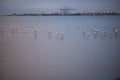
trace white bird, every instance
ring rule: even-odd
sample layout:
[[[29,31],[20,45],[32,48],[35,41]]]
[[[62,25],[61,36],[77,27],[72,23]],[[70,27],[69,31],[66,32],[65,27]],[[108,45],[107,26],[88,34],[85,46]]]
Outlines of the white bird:
[[[59,36],[59,32],[56,32],[56,38],[60,37]]]
[[[87,39],[90,37],[90,33],[88,32],[86,33]]]

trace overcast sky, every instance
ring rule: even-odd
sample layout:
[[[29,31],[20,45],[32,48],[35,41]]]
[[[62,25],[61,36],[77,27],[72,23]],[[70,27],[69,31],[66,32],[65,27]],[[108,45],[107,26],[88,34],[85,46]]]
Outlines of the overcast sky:
[[[46,12],[59,11],[60,8],[66,7],[70,7],[76,9],[76,11],[101,11],[99,10],[108,11],[120,11],[120,5],[119,7],[120,1],[120,0],[0,0],[0,14],[15,13],[35,13]]]

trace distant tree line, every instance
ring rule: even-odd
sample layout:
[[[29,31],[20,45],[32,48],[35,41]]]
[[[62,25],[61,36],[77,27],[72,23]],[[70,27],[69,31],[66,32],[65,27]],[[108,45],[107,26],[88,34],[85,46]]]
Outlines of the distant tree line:
[[[18,14],[14,13],[6,16],[80,16],[85,15],[92,16],[97,15],[95,16],[100,15],[106,16],[104,15],[108,16],[115,15],[120,15],[120,13],[116,12],[93,12],[95,13],[86,12],[88,13],[85,12],[81,13],[70,13],[66,14],[60,13],[32,13],[34,14],[30,13]]]

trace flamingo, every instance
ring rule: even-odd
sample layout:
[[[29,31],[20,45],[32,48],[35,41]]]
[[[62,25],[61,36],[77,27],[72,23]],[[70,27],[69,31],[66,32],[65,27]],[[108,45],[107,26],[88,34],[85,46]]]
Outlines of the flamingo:
[[[60,39],[63,40],[64,38],[64,32],[60,32]]]
[[[88,32],[86,33],[87,39],[89,39],[90,33]]]
[[[116,37],[120,36],[119,35],[120,29],[116,28],[115,27],[113,31]]]
[[[52,36],[52,34],[49,30],[48,32],[47,30],[48,38],[51,38]]]
[[[56,32],[56,36],[58,37],[55,38],[58,38],[59,34],[59,32]]]
[[[34,34],[35,40],[37,37],[37,32],[38,31],[34,30]]]
[[[99,36],[100,30],[94,27],[92,27],[92,29],[94,37],[95,38]]]
[[[84,39],[88,39],[90,35],[91,34],[83,29],[82,32],[83,37]]]
[[[12,33],[13,35],[14,33],[14,28],[11,29]]]

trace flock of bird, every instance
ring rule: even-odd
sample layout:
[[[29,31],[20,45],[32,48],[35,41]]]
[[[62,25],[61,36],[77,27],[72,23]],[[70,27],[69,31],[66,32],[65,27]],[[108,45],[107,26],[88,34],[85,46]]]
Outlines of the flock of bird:
[[[104,29],[105,30],[101,30],[96,27],[93,26],[91,32],[90,32],[83,28],[79,26],[78,25],[77,30],[81,32],[81,36],[82,35],[84,39],[89,39],[90,37],[90,36],[94,38],[99,38],[97,37],[103,38],[107,37],[111,39],[114,37],[118,38],[120,35],[120,28],[118,27],[114,27],[113,26],[112,31],[108,31]],[[64,32],[56,32],[56,37],[61,39],[62,41],[64,38]],[[52,35],[52,32],[47,31],[49,39]],[[69,32],[71,29],[71,27],[69,26],[67,28]]]
[[[77,26],[77,30],[81,32],[80,33],[83,37],[85,39],[89,39],[91,37],[96,38],[101,37],[102,38],[109,37],[111,40],[113,37],[117,37],[116,38],[120,36],[120,28],[118,27],[113,27],[111,31],[104,30],[106,29],[101,30],[98,28],[93,26],[92,28],[91,26],[91,31],[90,32],[88,31],[84,28],[80,26]],[[56,38],[59,39],[64,40],[64,37],[65,33],[63,32],[57,32],[59,31],[52,33],[54,32],[52,32],[48,30],[44,31],[47,33],[47,37],[50,38],[53,36],[51,35],[56,35]],[[19,32],[19,28],[11,28],[10,31],[12,34]],[[38,34],[38,30],[33,30],[33,32],[36,36]],[[68,26],[67,29],[68,32],[72,30],[70,26]],[[0,30],[1,35],[2,34],[6,32],[4,30]]]

